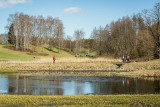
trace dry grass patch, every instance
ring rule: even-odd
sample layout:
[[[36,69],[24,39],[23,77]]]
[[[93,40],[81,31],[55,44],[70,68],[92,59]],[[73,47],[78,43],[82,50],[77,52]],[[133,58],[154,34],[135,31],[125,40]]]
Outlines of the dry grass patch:
[[[136,70],[138,71],[126,72],[121,72],[116,75],[122,76],[126,76],[137,77],[160,77],[160,70]]]
[[[55,63],[52,62],[52,58],[48,57],[49,58],[42,58],[37,60],[31,61],[8,61],[0,62],[0,67],[1,71],[9,69],[12,70],[16,71],[17,70],[23,71],[24,70],[98,70],[117,71],[126,71],[128,72],[123,72],[115,73],[117,72],[112,73],[111,71],[111,75],[122,76],[130,76],[151,77],[149,76],[156,77],[160,77],[160,59],[146,62],[139,62],[127,63],[120,68],[116,68],[118,67],[114,64],[116,63],[120,63],[122,62],[118,59],[108,58],[57,58]],[[109,75],[107,74],[102,72],[101,75]],[[79,73],[78,75],[80,75]],[[96,75],[95,73],[94,75]]]
[[[5,68],[20,70],[103,70],[116,69],[116,66],[112,63],[119,61],[118,59],[98,58],[93,59],[91,58],[59,58],[55,61],[57,62],[53,64],[52,59],[53,58],[42,58],[42,59],[31,61],[13,61],[1,62],[0,65],[1,69],[7,69]]]
[[[138,62],[126,63],[123,68],[125,69],[130,68],[134,68],[136,70],[160,70],[160,59],[156,59],[158,60],[154,60],[143,62]]]

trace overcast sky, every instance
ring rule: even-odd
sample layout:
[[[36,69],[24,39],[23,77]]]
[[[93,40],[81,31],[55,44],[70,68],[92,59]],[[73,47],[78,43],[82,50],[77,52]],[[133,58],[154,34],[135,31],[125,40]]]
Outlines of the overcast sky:
[[[105,25],[117,20],[118,19],[124,17],[122,16],[132,15],[135,13],[141,12],[141,10],[145,9],[149,9],[153,7],[155,3],[159,2],[160,0],[0,0],[0,33],[5,33],[6,31],[5,27],[7,24],[7,19],[11,13],[12,14],[13,14],[17,12],[22,12],[26,14],[35,16],[42,15],[45,17],[50,16],[54,17],[58,17],[63,22],[65,29],[65,35],[68,35],[73,36],[75,30],[78,29],[83,29],[85,33],[86,37],[90,37],[90,35],[94,27],[105,26]]]

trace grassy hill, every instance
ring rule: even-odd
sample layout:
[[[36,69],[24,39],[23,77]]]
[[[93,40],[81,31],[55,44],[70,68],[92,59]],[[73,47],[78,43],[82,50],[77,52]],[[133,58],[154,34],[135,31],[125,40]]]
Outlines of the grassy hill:
[[[56,48],[50,49],[46,46],[37,47],[33,46],[31,48],[29,51],[20,51],[14,50],[13,45],[0,45],[0,61],[11,61],[9,60],[16,61],[28,61],[32,60],[36,58],[36,59],[46,57],[50,57],[54,55],[54,56],[59,57],[71,57],[73,56],[69,53],[62,50],[60,50],[59,54],[58,51]]]

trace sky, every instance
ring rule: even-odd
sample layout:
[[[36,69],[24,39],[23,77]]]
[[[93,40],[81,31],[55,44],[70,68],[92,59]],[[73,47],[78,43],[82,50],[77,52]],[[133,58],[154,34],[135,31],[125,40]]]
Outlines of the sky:
[[[144,9],[152,9],[155,4],[156,3],[160,2],[160,0],[0,0],[0,34],[4,33],[8,32],[7,31],[6,27],[8,23],[7,20],[10,14],[19,13],[24,12],[22,13],[34,16],[38,16],[41,15],[47,18],[47,16],[51,16],[55,18],[59,18],[63,22],[65,35],[73,36],[74,35],[74,31],[78,29],[82,29],[85,33],[85,37],[90,37],[92,30],[96,27],[102,26],[103,27],[108,24],[109,24],[113,21],[115,21],[124,16],[130,16],[137,13],[141,12]]]

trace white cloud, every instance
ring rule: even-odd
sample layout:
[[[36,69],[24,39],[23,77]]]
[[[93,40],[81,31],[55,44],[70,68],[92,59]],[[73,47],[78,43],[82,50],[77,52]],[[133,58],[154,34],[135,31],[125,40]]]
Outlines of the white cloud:
[[[26,3],[30,1],[31,0],[0,0],[0,8],[7,8],[13,5],[14,5],[22,3]]]
[[[81,12],[82,9],[78,7],[71,7],[64,9],[64,12],[68,14],[73,14]]]

